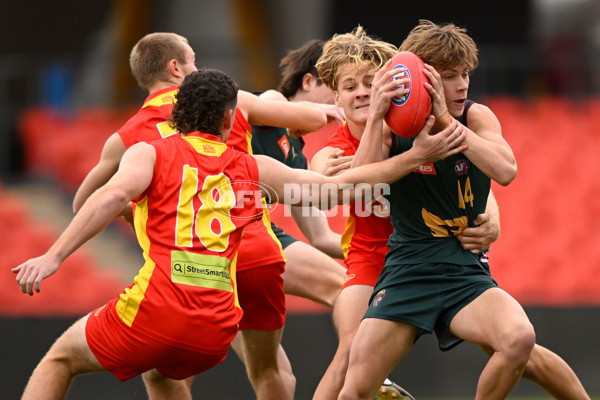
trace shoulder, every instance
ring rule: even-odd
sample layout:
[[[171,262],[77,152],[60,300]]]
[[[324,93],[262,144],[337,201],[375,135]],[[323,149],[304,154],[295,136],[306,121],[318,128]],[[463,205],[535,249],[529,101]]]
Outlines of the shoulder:
[[[144,142],[139,142],[130,147],[124,154],[123,157],[122,164],[137,165],[150,164],[154,165],[154,164],[161,153],[160,149],[158,149],[152,144]]]
[[[480,123],[486,121],[497,121],[496,115],[494,113],[489,107],[483,104],[479,103],[472,102],[469,107],[465,109],[465,111],[462,116],[463,121],[465,125],[475,123]]]
[[[247,120],[253,109],[260,100],[259,97],[251,93],[239,89],[237,97],[237,109],[243,116]]]
[[[153,149],[163,146],[168,142],[165,140],[156,140],[158,141],[144,142],[140,142],[135,144],[128,149],[126,153],[137,153],[139,154],[152,152],[156,151]]]
[[[288,101],[288,99],[281,93],[275,90],[271,89],[260,94],[259,97],[264,100],[277,101]]]

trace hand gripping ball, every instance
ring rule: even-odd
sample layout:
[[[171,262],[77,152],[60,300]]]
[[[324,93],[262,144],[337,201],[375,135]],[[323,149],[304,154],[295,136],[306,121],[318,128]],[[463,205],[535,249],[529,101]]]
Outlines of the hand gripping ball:
[[[391,100],[389,109],[385,116],[385,121],[394,133],[401,137],[408,138],[416,136],[424,126],[431,112],[432,104],[431,97],[423,83],[430,82],[424,73],[424,63],[418,56],[411,52],[399,52],[393,57],[389,69],[398,69],[398,73],[394,77],[394,79],[400,79],[407,76],[411,78],[411,81],[403,86],[410,91],[405,95],[393,97]]]

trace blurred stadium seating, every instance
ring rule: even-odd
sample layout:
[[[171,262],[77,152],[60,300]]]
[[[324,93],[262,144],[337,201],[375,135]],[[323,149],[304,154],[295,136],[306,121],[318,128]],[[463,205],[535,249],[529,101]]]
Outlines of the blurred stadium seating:
[[[64,262],[61,268],[61,273],[56,275],[56,279],[44,281],[41,294],[30,297],[21,294],[15,282],[16,275],[8,273],[8,269],[17,266],[28,259],[43,254],[58,237],[57,227],[36,221],[30,216],[30,212],[25,205],[25,199],[6,194],[0,188],[0,241],[3,249],[0,253],[0,264],[6,272],[0,275],[0,315],[5,317],[46,316],[67,316],[82,315],[97,307],[118,294],[122,289],[121,278],[110,271],[98,265],[91,255],[84,250],[77,251]]]
[[[515,153],[519,169],[516,179],[506,188],[494,185],[493,189],[500,205],[502,228],[501,239],[493,245],[490,254],[492,271],[498,282],[524,304],[547,305],[600,305],[600,294],[596,284],[600,278],[600,249],[597,245],[598,229],[593,221],[600,210],[600,182],[595,178],[600,172],[600,165],[597,161],[600,144],[598,125],[600,113],[600,102],[596,98],[577,102],[556,98],[544,98],[528,103],[506,98],[491,98],[483,101],[495,111],[503,126],[503,134]]]

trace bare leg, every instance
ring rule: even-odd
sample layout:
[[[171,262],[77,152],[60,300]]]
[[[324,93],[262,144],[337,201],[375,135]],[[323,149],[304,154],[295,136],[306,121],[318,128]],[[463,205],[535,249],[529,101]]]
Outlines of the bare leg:
[[[191,400],[191,385],[193,381],[193,377],[182,380],[177,380],[166,378],[160,374],[157,370],[153,369],[142,374],[143,379],[147,390],[149,400],[168,400],[172,399]]]
[[[551,351],[537,344],[536,344],[533,349],[528,362],[523,373],[523,377],[535,383],[545,390],[554,398],[558,400],[589,400],[590,398],[577,376],[567,363],[560,357]],[[490,347],[480,346],[484,352],[491,356],[495,352]]]
[[[274,331],[252,330],[245,330],[241,331],[241,344],[243,356],[248,376],[258,400],[283,400],[288,399],[292,400],[294,396],[296,381],[292,371],[291,365],[283,349],[280,344],[283,328]]]
[[[480,376],[477,389],[476,399],[505,399],[512,390],[520,378],[526,365],[535,342],[535,334],[533,328],[521,306],[509,295],[500,288],[489,289],[460,311],[453,319],[450,326],[452,332],[467,341],[492,348],[494,351]]]
[[[231,343],[231,347],[239,358],[245,364],[243,344],[243,331],[238,331],[237,335]],[[278,355],[278,364],[289,365],[289,367],[284,368],[291,372],[291,365],[288,360],[284,350],[281,344],[279,344]]]
[[[313,400],[336,400],[343,386],[346,375],[351,345],[368,305],[368,301],[374,287],[363,285],[354,285],[346,288],[340,293],[334,307],[333,314],[334,324],[337,330],[339,344],[333,359],[320,382],[315,392]]]
[[[282,275],[284,282],[284,290],[286,294],[290,294],[305,298],[327,306],[332,307],[337,296],[345,280],[345,268],[325,254],[311,246],[303,242],[298,241],[291,244],[284,249],[284,253],[287,259],[285,271]]]
[[[411,325],[382,319],[368,318],[361,322],[351,347],[347,377],[338,400],[370,400],[374,398],[381,384],[390,373],[394,367],[405,355],[412,346],[416,335],[417,329]]]
[[[89,348],[85,334],[85,327],[88,316],[85,316],[76,322],[60,336],[34,370],[25,389],[22,400],[63,399],[66,395],[73,377],[83,373],[105,371]]]

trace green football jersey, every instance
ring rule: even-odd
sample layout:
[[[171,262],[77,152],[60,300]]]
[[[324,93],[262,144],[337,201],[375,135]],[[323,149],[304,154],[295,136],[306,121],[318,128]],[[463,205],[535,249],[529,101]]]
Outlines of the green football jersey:
[[[279,161],[293,168],[308,169],[307,160],[302,151],[304,146],[304,142],[302,138],[294,138],[288,135],[287,129],[283,128],[256,126],[252,125],[252,143],[253,154],[259,154],[266,155]]]
[[[465,265],[476,263],[476,255],[464,249],[455,237],[465,228],[472,225],[477,215],[485,211],[491,183],[490,179],[463,154],[460,153],[434,163],[423,165],[400,180],[391,185],[389,197],[392,224],[394,229],[388,244],[391,248],[389,256],[393,257],[395,263],[411,264],[429,262],[441,262]],[[395,136],[390,155],[399,154],[410,149],[414,139],[407,139]],[[469,107],[465,107],[464,117]]]

